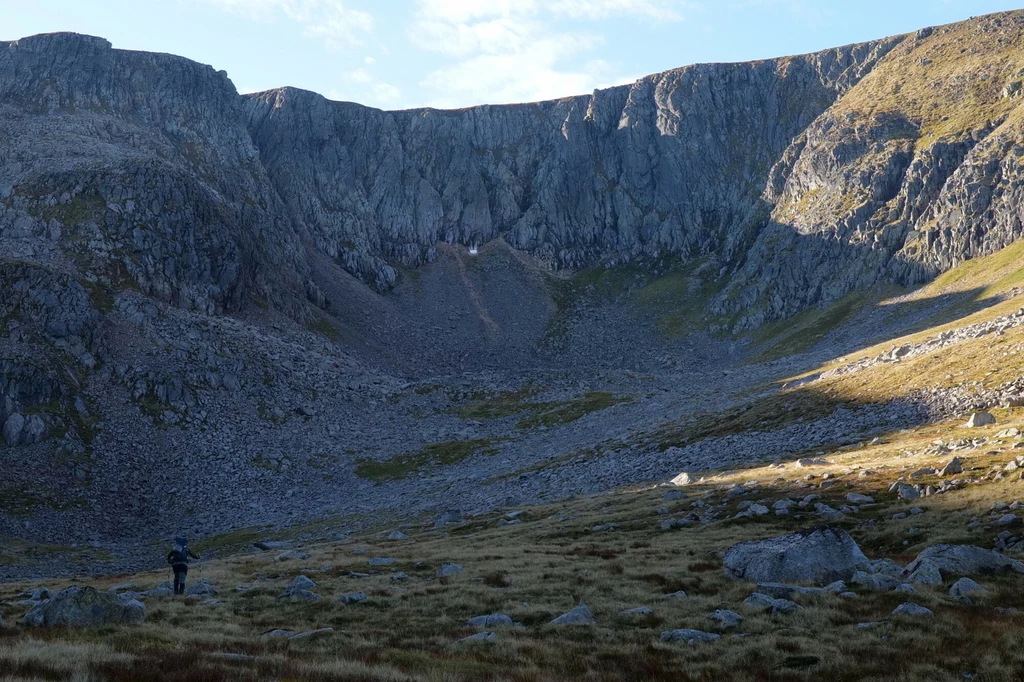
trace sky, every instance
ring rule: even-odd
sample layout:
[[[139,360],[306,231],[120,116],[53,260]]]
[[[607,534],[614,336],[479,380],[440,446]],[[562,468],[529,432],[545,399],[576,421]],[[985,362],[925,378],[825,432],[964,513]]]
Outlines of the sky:
[[[802,53],[900,33],[1018,7],[1022,4],[995,0],[0,0],[0,40],[11,40],[42,32],[71,31],[106,37],[117,48],[169,52],[226,70],[240,92],[253,92],[287,85],[315,91],[328,97],[388,109],[430,106],[443,108],[539,100],[588,93],[598,88],[632,82],[642,76],[694,63],[742,61]]]

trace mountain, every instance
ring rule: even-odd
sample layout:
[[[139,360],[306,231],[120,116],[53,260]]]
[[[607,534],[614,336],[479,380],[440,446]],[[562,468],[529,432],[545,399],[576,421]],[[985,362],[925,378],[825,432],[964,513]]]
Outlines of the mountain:
[[[385,112],[290,88],[239,96],[225,73],[176,56],[116,50],[104,39],[61,33],[0,43],[0,464],[11,475],[0,487],[0,536],[107,547],[112,565],[138,565],[145,540],[182,531],[210,535],[262,524],[289,526],[339,518],[354,526],[385,515],[413,515],[452,505],[474,510],[563,497],[661,477],[679,469],[741,463],[744,447],[785,455],[876,429],[944,417],[969,404],[956,393],[801,398],[815,403],[802,424],[778,419],[777,385],[870,345],[933,328],[1014,298],[1021,222],[1021,98],[1024,86],[1024,12],[1014,11],[808,55],[746,63],[693,65],[588,95],[530,104]],[[970,269],[970,263],[990,263],[991,277]]]

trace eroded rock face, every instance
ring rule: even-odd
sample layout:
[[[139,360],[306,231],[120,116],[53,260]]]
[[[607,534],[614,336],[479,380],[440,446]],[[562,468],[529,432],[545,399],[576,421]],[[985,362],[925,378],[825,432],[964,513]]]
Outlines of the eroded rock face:
[[[784,536],[758,541],[743,542],[729,548],[724,554],[724,566],[727,574],[732,578],[757,582],[794,583],[812,583],[824,585],[837,580],[849,580],[858,571],[870,572],[870,563],[849,534],[842,530],[826,527],[821,527]]]
[[[146,608],[144,604],[126,595],[120,595],[99,591],[91,587],[75,586],[61,591],[32,608],[22,621],[28,626],[44,626],[91,627],[112,624],[127,624],[143,622],[146,617]]]

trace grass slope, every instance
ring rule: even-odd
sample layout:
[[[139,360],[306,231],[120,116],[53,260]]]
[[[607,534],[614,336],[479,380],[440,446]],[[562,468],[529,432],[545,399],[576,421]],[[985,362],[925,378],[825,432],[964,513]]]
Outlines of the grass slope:
[[[947,596],[948,584],[908,595],[860,590],[854,600],[833,596],[802,599],[803,610],[787,616],[769,616],[741,604],[755,586],[724,577],[720,553],[734,542],[784,533],[821,522],[811,510],[790,516],[732,519],[745,499],[764,503],[816,493],[835,508],[853,491],[874,495],[877,502],[837,523],[851,532],[871,558],[891,557],[902,563],[937,542],[967,542],[991,547],[1000,529],[991,525],[993,501],[1015,501],[1023,484],[1011,477],[995,481],[990,472],[1012,458],[1017,438],[995,438],[1001,429],[1024,420],[1024,409],[1001,413],[1000,425],[965,432],[956,421],[889,435],[876,445],[826,453],[827,464],[809,471],[787,464],[719,474],[687,488],[684,500],[662,500],[663,488],[633,490],[523,510],[519,524],[499,526],[499,513],[435,532],[431,523],[403,527],[410,540],[392,542],[375,533],[337,544],[313,545],[308,561],[275,562],[272,554],[242,554],[207,563],[202,574],[221,589],[216,605],[186,600],[151,601],[146,624],[90,630],[33,630],[13,626],[0,630],[0,680],[18,680],[379,680],[916,680],[1009,679],[1024,666],[1024,633],[1017,615],[995,611],[996,607],[1024,609],[1024,576],[978,577],[989,593],[968,605]],[[917,501],[923,513],[893,520],[913,507],[887,491],[889,482],[923,467],[943,464],[951,455],[928,455],[932,440],[960,441],[967,435],[980,445],[959,450],[968,477],[982,481],[965,489]],[[688,646],[659,642],[660,631],[683,627],[722,632],[706,615],[722,607],[743,614],[742,639],[726,636],[714,644]],[[458,643],[473,632],[464,621],[488,613],[506,613],[523,626],[499,630],[494,644]],[[661,506],[678,515],[698,505],[713,505],[722,520],[675,531],[660,530]],[[278,597],[286,584],[299,573],[313,577],[324,600],[313,604],[287,602]],[[581,602],[589,604],[599,623],[592,627],[558,627],[548,621]],[[270,629],[307,630],[334,627],[323,636],[292,642],[261,637]],[[4,622],[12,622],[25,611],[12,603],[25,584],[0,585]],[[904,600],[935,610],[935,619],[907,620],[888,616]],[[98,588],[129,581],[148,588],[167,578],[164,572],[97,579]],[[435,570],[444,562],[459,562],[466,572],[449,578],[435,578]],[[342,606],[336,598],[359,590],[371,595],[368,603]],[[756,492],[727,500],[725,488],[742,482]],[[368,557],[396,557],[391,569],[371,570]],[[653,613],[633,618],[617,616],[622,609],[648,605]],[[619,528],[602,532],[591,529],[612,522]],[[231,590],[236,583],[254,586],[244,593]],[[983,523],[971,531],[967,524],[975,517]],[[688,598],[664,598],[681,589]],[[861,622],[880,622],[873,628],[858,628]]]

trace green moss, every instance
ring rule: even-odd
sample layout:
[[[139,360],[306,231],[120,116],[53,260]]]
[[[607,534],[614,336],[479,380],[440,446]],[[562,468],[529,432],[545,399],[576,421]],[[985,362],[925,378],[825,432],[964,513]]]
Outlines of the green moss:
[[[606,409],[615,405],[631,401],[631,397],[617,396],[609,392],[588,392],[578,399],[544,404],[541,409],[535,410],[534,414],[519,421],[518,428],[527,429],[542,426],[553,426],[566,424],[579,419],[589,414]]]
[[[429,445],[418,451],[399,455],[388,460],[381,461],[364,458],[357,461],[355,473],[362,478],[378,482],[402,479],[428,468],[452,465],[462,461],[473,455],[480,453],[492,455],[498,452],[497,446],[503,439],[478,439],[474,440],[443,442]]]
[[[538,393],[538,389],[529,385],[519,389],[490,396],[482,396],[458,408],[455,413],[466,419],[491,419],[509,416],[534,408],[537,404],[532,404],[524,402]]]

